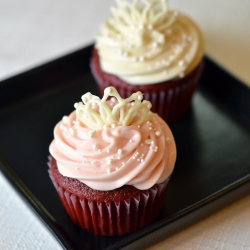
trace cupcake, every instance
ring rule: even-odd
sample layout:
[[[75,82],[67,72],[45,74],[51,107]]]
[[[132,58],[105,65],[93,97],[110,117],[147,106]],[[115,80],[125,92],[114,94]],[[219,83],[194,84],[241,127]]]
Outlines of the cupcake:
[[[177,11],[169,9],[168,0],[118,0],[116,8],[111,8],[111,14],[101,26],[97,35],[91,61],[91,69],[94,77],[97,83],[101,94],[103,94],[104,89],[109,86],[114,86],[123,98],[137,91],[141,91],[146,99],[150,101],[153,106],[152,111],[158,113],[165,121],[170,122],[178,120],[182,118],[188,113],[190,106],[193,94],[198,84],[203,67],[203,62],[204,44],[202,34],[195,22],[185,15]]]
[[[173,136],[167,124],[156,114],[150,111],[151,103],[144,100],[141,92],[134,93],[129,97],[123,100],[114,87],[109,87],[104,90],[104,95],[102,99],[89,93],[82,96],[82,102],[74,104],[76,109],[69,116],[65,116],[54,128],[54,139],[49,148],[50,153],[49,172],[51,179],[66,210],[73,222],[85,230],[96,235],[111,236],[119,236],[134,232],[147,225],[155,219],[163,205],[167,185],[175,164],[176,156],[176,148]]]

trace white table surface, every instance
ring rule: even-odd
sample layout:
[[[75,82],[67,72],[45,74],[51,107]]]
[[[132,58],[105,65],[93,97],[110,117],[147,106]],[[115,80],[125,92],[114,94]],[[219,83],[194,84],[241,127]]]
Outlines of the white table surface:
[[[73,1],[59,0],[46,0],[42,1],[24,0],[0,0],[0,81],[80,48],[93,42],[94,37],[100,23],[108,15],[110,6],[114,4],[114,0],[77,0]],[[233,249],[250,249],[250,183],[195,213],[175,223],[170,227],[166,227],[130,245],[126,249]],[[190,15],[201,25],[206,41],[206,53],[233,74],[250,86],[250,0],[237,1],[233,0],[211,0],[207,1],[195,0],[171,0],[170,4],[172,8],[178,9]],[[50,232],[15,192],[0,171],[0,249],[61,249],[61,247]]]

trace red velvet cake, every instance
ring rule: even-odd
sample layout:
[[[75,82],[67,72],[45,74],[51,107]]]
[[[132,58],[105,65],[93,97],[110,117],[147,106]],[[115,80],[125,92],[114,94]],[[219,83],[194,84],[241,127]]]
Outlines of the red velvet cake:
[[[153,111],[158,113],[165,121],[170,122],[176,121],[187,115],[188,111],[190,107],[193,94],[197,87],[203,67],[203,63],[204,43],[202,34],[195,22],[185,15],[177,11],[169,9],[168,0],[146,0],[134,1],[125,0],[117,2],[116,8],[111,8],[112,14],[104,21],[99,30],[97,35],[92,57],[91,64],[92,73],[99,87],[101,96],[105,88],[109,86],[113,86],[118,90],[122,97],[126,97],[137,91],[141,91],[147,100],[151,101],[153,106]]]
[[[179,120],[187,115],[189,111],[193,95],[199,83],[200,76],[202,72],[203,68],[203,63],[199,64],[194,71],[184,78],[155,84],[141,85],[131,85],[125,82],[117,76],[103,72],[101,68],[98,53],[96,49],[93,49],[93,55],[91,61],[91,70],[94,77],[98,85],[99,90],[101,94],[103,93],[105,88],[112,86],[116,88],[123,98],[124,97],[128,96],[137,91],[141,91],[144,95],[144,98],[148,100],[152,103],[152,111],[156,113],[162,117],[165,121],[170,122],[178,121]]]
[[[154,220],[159,213],[164,201],[168,179],[164,182],[160,184],[156,184],[148,190],[140,190],[132,186],[127,185],[110,191],[101,191],[92,189],[76,179],[63,176],[59,173],[55,159],[51,157],[50,164],[51,167],[49,171],[50,176],[62,202],[73,222],[93,234],[107,236],[119,236],[134,232],[147,225]]]
[[[154,220],[159,213],[164,201],[167,185],[173,170],[176,158],[176,148],[173,136],[167,124],[157,115],[150,111],[151,103],[144,100],[141,92],[134,93],[126,99],[122,99],[114,87],[108,87],[105,91],[102,99],[89,93],[82,96],[82,102],[75,103],[76,110],[69,115],[64,117],[54,128],[54,139],[49,148],[51,156],[49,163],[50,167],[49,171],[52,181],[67,212],[75,224],[94,234],[108,236],[117,236],[131,233],[147,225]]]

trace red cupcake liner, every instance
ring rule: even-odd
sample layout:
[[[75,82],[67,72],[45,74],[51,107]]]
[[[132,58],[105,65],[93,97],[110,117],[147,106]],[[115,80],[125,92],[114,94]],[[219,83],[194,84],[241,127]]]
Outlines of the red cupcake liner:
[[[164,82],[155,84],[143,85],[132,85],[125,82],[118,77],[114,75],[103,72],[100,66],[99,56],[97,50],[93,49],[92,59],[90,64],[92,73],[98,85],[99,91],[102,96],[106,87],[111,86],[115,87],[121,96],[121,97],[126,98],[135,92],[140,91],[144,94],[144,99],[149,100],[152,104],[152,111],[156,113],[160,116],[167,122],[173,122],[179,120],[187,115],[190,108],[191,104],[192,97],[198,85],[199,81],[203,68],[204,63],[203,60],[198,65],[191,73],[184,77],[176,80],[171,81],[171,80]]]
[[[114,200],[110,199],[107,201],[94,200],[93,196],[91,200],[84,196],[84,194],[70,192],[68,188],[62,187],[65,183],[70,181],[68,177],[63,177],[58,171],[55,160],[52,158],[48,165],[50,166],[49,173],[51,179],[66,210],[73,222],[85,230],[96,235],[109,236],[119,236],[131,233],[138,230],[147,225],[155,219],[159,213],[163,205],[167,186],[169,179],[160,184],[156,184],[151,188],[147,190],[140,190],[136,189],[136,196],[132,192],[130,197],[123,200]],[[74,182],[77,181],[79,185],[87,186],[74,178]],[[60,174],[60,180],[56,177]],[[63,179],[63,184],[59,182]],[[94,192],[104,192],[94,190]],[[111,191],[103,191],[107,193]],[[119,189],[124,189],[125,186]]]

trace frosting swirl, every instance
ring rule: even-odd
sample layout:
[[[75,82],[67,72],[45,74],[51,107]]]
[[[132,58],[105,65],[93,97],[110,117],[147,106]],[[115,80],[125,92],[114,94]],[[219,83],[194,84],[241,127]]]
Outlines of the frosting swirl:
[[[104,121],[105,125],[101,129],[102,124],[94,128],[87,125],[91,120],[95,124],[99,124],[98,119],[93,121],[94,115],[81,119],[82,109],[87,108],[87,104],[77,105],[77,109],[68,116],[66,116],[55,126],[54,133],[54,139],[49,148],[51,155],[57,160],[57,164],[59,171],[62,175],[77,179],[94,189],[101,190],[111,190],[126,185],[132,185],[139,189],[147,189],[151,187],[156,183],[161,183],[169,177],[173,170],[176,158],[176,148],[173,136],[167,124],[157,115],[143,108],[144,101],[135,102],[135,100],[141,99],[139,92],[126,99],[122,99],[116,91],[111,86],[106,92],[110,93],[110,89],[112,90],[116,100],[107,101],[105,94],[102,100],[98,104],[98,108],[93,106],[89,113],[93,113],[100,114],[100,111],[104,106],[112,111],[118,107],[122,110],[127,107],[124,117],[134,117],[133,113],[138,113],[145,118],[139,124],[137,119],[126,119],[131,121],[129,125],[117,124],[106,124],[110,119],[110,114]],[[96,103],[97,97],[88,95],[88,101],[85,94],[82,99],[89,103],[93,102]],[[128,105],[128,100],[134,100],[134,105]],[[133,109],[134,106],[141,107],[141,109]],[[130,109],[135,112],[129,112]]]
[[[112,13],[102,25],[97,35],[95,46],[98,50],[101,66],[103,71],[116,75],[123,80],[131,84],[150,84],[183,77],[193,70],[198,64],[203,56],[204,44],[201,32],[197,26],[190,18],[179,12],[169,9],[167,0],[134,0],[130,2],[127,0],[119,0],[117,3],[117,8],[111,8]]]

